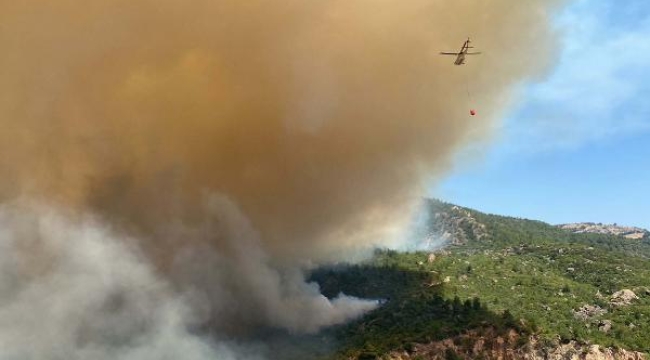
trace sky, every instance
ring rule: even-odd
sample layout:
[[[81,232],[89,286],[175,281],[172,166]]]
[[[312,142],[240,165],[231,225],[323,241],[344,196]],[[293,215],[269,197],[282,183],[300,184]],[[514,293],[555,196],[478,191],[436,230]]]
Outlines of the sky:
[[[588,221],[637,226],[650,229],[650,3],[645,0],[580,0],[572,2],[554,17],[554,25],[559,32],[560,44],[554,67],[543,78],[524,84],[515,104],[504,119],[492,142],[467,148],[459,154],[455,169],[442,182],[430,188],[430,195],[446,201],[490,213],[542,220],[553,224]]]

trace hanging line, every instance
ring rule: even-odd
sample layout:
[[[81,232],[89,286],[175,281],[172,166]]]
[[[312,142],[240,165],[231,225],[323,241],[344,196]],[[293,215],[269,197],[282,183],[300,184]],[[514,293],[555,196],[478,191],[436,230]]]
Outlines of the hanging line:
[[[468,102],[469,112],[471,116],[475,116],[476,114],[476,110],[474,110],[473,105],[473,100],[470,91],[469,85],[470,77],[468,72],[465,72],[465,79],[467,96]],[[462,69],[465,70],[467,69]]]
[[[466,89],[468,100],[471,106],[472,99],[469,88],[469,75],[467,71],[465,71]]]

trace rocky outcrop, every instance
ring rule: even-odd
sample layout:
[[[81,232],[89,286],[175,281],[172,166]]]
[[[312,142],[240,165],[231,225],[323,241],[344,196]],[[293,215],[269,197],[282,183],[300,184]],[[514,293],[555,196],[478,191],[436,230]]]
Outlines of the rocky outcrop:
[[[609,333],[612,327],[612,322],[609,320],[601,320],[600,322],[599,320],[598,327],[599,331],[606,333]]]
[[[411,352],[393,352],[389,354],[388,358],[394,360],[409,360],[413,359],[442,360],[451,358],[472,359],[478,358],[491,359],[517,359],[516,354],[517,342],[520,337],[513,329],[506,334],[500,336],[492,329],[487,329],[480,332],[474,331],[452,338],[426,344],[415,344]]]
[[[412,351],[391,352],[386,358],[393,360],[413,360],[418,359],[431,360],[461,359],[466,360],[479,358],[483,359],[508,360],[522,359],[527,360],[645,360],[646,358],[643,353],[621,349],[606,348],[598,345],[588,345],[572,341],[562,344],[557,341],[541,341],[535,337],[521,338],[513,329],[506,334],[497,334],[492,330],[480,334],[474,331],[460,336],[426,344],[417,344],[413,346]]]
[[[454,245],[460,245],[465,244],[469,241],[478,241],[488,236],[486,226],[475,219],[470,211],[457,206],[453,206],[449,208],[442,209],[433,213],[432,226],[432,235],[442,239],[445,243],[450,243]]]
[[[605,348],[598,345],[583,345],[572,341],[567,344],[559,345],[549,350],[551,351],[537,350],[523,358],[531,360],[540,360],[544,359],[553,360],[640,360],[645,359],[645,355],[639,352],[629,351],[622,349]]]
[[[637,295],[631,290],[627,289],[622,289],[622,290],[615,292],[611,297],[610,303],[612,306],[619,307],[630,305],[633,301],[639,299]]]
[[[584,321],[588,321],[594,317],[597,317],[606,313],[607,313],[607,310],[603,309],[596,305],[587,305],[587,304],[574,311],[573,310],[574,318]]]

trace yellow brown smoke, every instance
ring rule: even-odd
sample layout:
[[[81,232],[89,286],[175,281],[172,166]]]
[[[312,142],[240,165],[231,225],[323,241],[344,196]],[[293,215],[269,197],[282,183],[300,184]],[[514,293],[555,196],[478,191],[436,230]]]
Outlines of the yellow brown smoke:
[[[552,38],[547,21],[553,1],[331,0],[326,1],[200,0],[110,0],[92,1],[0,0],[0,173],[0,193],[5,200],[19,195],[43,197],[93,211],[144,233],[175,218],[190,223],[201,217],[198,205],[207,192],[223,193],[242,208],[262,237],[265,248],[278,256],[316,253],[383,227],[401,216],[421,191],[425,179],[444,169],[453,150],[472,136],[484,136],[508,99],[512,84],[538,72],[545,64]],[[453,67],[453,58],[437,56],[438,51],[455,51],[469,35],[485,55],[470,58],[466,67]],[[480,116],[470,119],[468,109],[475,106]],[[471,104],[466,93],[467,78],[473,99]]]
[[[5,201],[17,197],[38,197],[97,214],[152,241],[158,252],[154,257],[172,261],[158,237],[174,222],[189,227],[203,221],[207,193],[220,193],[239,206],[258,232],[263,246],[275,259],[320,258],[333,249],[378,240],[394,223],[404,218],[428,179],[444,170],[453,151],[466,140],[486,137],[495,118],[507,103],[513,84],[543,69],[552,40],[547,20],[555,5],[548,1],[335,0],[331,1],[194,0],[0,1],[0,194]],[[438,51],[455,51],[469,35],[485,54],[468,59],[467,66],[454,67],[452,58],[437,56]],[[191,238],[170,239],[174,252]],[[467,111],[475,105],[480,115],[470,119]]]

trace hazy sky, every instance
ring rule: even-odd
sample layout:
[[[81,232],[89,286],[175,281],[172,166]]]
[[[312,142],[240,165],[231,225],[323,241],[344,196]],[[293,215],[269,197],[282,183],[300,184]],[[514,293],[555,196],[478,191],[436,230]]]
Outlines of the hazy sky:
[[[562,47],[555,66],[546,77],[526,85],[516,104],[504,120],[495,140],[487,146],[473,148],[460,155],[457,168],[443,183],[431,190],[431,194],[444,200],[488,212],[537,219],[553,223],[588,221],[626,224],[650,228],[650,4],[645,0],[580,0],[573,3],[557,16],[555,23],[561,33]],[[479,117],[467,121],[480,121]]]

